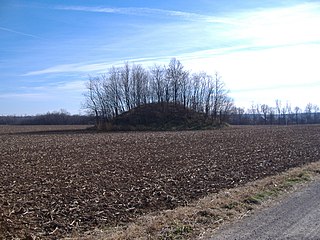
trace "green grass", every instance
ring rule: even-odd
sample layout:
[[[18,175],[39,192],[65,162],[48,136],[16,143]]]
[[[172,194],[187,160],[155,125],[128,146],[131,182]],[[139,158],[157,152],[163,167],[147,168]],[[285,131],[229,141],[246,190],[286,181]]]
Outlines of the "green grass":
[[[303,172],[303,173],[298,174],[296,177],[288,178],[285,183],[285,185],[289,186],[293,186],[293,185],[306,182],[310,180],[310,176],[306,173]]]
[[[310,180],[310,176],[307,173],[303,172],[301,173],[300,173],[296,176],[287,178],[282,184],[278,186],[274,186],[273,188],[263,191],[259,192],[256,194],[245,199],[243,202],[249,204],[260,204],[271,197],[277,196],[278,195],[283,191],[294,186],[294,185],[306,182]]]
[[[159,239],[164,240],[181,240],[186,238],[192,231],[193,230],[191,226],[189,225],[181,224],[177,224],[173,226],[172,226],[169,228],[165,229]]]

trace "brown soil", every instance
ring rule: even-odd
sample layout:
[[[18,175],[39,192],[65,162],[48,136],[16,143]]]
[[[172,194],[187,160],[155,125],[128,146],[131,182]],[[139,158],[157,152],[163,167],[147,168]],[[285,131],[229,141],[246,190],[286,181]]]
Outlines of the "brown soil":
[[[320,126],[260,127],[232,127],[228,129],[211,131],[163,132],[93,133],[71,129],[61,133],[62,128],[47,129],[43,127],[11,127],[1,126],[0,134],[0,239],[20,238],[31,239],[35,237],[43,239],[56,239],[74,232],[83,232],[97,227],[114,226],[131,221],[138,216],[154,211],[173,208],[184,205],[193,200],[222,189],[234,187],[256,179],[275,174],[296,166],[319,160],[320,152]]]

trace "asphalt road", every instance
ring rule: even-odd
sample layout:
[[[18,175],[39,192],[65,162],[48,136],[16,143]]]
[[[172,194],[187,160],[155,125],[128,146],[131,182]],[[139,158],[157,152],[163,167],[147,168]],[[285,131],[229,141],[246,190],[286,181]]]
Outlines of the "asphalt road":
[[[234,224],[228,225],[217,231],[217,233],[209,240],[222,240],[226,239],[231,240],[237,240],[280,239],[291,239],[289,240],[306,239],[311,240],[320,239],[320,181],[312,183],[307,187],[295,193],[284,199],[278,204],[272,207],[265,209]]]

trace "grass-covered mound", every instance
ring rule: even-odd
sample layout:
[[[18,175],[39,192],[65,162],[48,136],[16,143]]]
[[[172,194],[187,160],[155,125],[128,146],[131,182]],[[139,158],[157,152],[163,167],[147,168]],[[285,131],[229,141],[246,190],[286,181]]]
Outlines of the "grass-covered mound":
[[[106,124],[106,130],[120,131],[135,130],[184,130],[207,129],[216,128],[218,124],[214,124],[211,118],[206,117],[205,114],[197,112],[188,108],[185,108],[182,104],[166,103],[152,103],[137,107],[121,114],[113,119],[112,121]]]

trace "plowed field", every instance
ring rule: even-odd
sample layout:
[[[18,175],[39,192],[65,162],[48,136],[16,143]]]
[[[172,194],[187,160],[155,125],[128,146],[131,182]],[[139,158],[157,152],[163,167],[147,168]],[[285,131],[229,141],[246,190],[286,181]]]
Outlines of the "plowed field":
[[[234,187],[265,176],[274,174],[306,163],[320,160],[320,126],[256,127],[231,127],[227,129],[210,131],[160,132],[100,133],[73,130],[73,127],[12,127],[0,126],[0,239],[23,238],[57,239],[72,233],[73,231],[82,232],[101,226],[112,226],[133,220],[137,216],[153,211],[173,208],[224,188]]]

